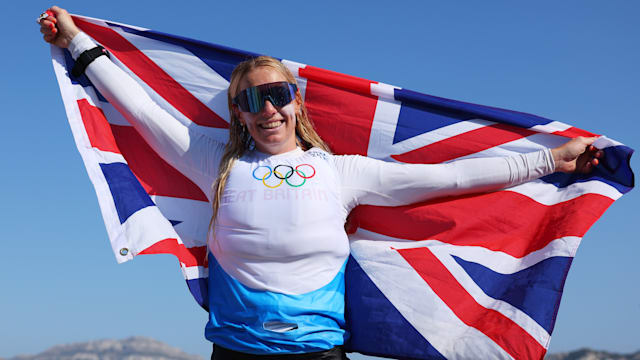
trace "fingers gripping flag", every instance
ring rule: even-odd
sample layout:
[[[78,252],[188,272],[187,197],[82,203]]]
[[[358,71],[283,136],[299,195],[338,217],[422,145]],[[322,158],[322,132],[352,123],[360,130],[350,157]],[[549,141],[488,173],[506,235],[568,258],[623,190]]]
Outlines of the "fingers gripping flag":
[[[601,165],[590,175],[553,174],[537,180],[497,192],[430,201],[402,207],[359,206],[351,213],[351,255],[346,270],[348,349],[371,355],[416,359],[467,358],[542,359],[548,347],[567,273],[582,236],[613,202],[633,187],[633,174],[628,164],[633,150],[603,136],[594,144],[606,153]],[[359,154],[389,161],[408,163],[440,163],[470,157],[505,156],[560,145],[572,137],[595,135],[557,121],[522,113],[435,97],[282,59],[295,76],[317,130],[336,154]],[[194,182],[161,159],[119,113],[101,95],[85,76],[76,79],[69,74],[74,62],[67,51],[52,46],[53,63],[73,134],[94,187],[117,261],[122,263],[140,254],[170,253],[177,257],[188,286],[196,301],[206,309],[208,266],[206,256],[206,235],[212,210],[206,196]],[[229,118],[226,93],[231,72],[237,63],[255,54],[136,27],[76,15],[76,25],[111,52],[113,61],[142,85],[149,95],[179,121],[222,142],[226,141]]]

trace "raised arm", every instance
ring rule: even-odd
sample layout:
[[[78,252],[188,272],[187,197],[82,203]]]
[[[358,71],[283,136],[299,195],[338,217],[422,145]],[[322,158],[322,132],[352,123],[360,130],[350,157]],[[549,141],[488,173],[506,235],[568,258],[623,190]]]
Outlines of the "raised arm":
[[[590,145],[596,138],[576,138],[561,147],[508,157],[466,159],[443,164],[402,164],[386,162],[359,156],[335,156],[334,161],[341,177],[343,202],[349,210],[359,204],[390,206],[398,206],[440,197],[495,190],[529,181],[557,171],[571,172],[575,171],[587,172],[597,165],[602,153]]]
[[[166,161],[190,178],[209,196],[212,183],[217,175],[217,168],[224,149],[224,145],[207,136],[184,125],[154,102],[138,83],[105,56],[100,56],[90,64],[84,72],[98,90],[135,128],[152,148]],[[40,22],[45,41],[61,47],[67,47],[74,60],[83,52],[96,46],[92,39],[78,29],[69,15],[65,10],[54,6],[50,10],[54,15]]]

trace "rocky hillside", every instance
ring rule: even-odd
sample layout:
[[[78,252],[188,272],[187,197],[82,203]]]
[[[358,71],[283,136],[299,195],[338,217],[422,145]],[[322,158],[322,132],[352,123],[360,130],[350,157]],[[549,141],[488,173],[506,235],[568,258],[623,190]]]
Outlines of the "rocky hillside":
[[[33,355],[22,355],[2,360],[205,360],[198,356],[189,354],[156,340],[144,337],[132,337],[121,340],[101,340],[63,345],[57,345],[39,354]],[[544,360],[640,360],[640,351],[632,354],[619,354],[587,349],[581,349],[573,352],[550,354],[546,356]]]
[[[550,354],[545,357],[545,360],[640,360],[640,351],[630,354],[621,354],[592,350],[587,348],[570,352]]]
[[[22,355],[3,360],[203,360],[200,356],[190,355],[176,348],[150,338],[142,337],[132,337],[121,340],[99,340],[81,343],[76,343],[64,345],[57,345],[39,354],[33,355]]]

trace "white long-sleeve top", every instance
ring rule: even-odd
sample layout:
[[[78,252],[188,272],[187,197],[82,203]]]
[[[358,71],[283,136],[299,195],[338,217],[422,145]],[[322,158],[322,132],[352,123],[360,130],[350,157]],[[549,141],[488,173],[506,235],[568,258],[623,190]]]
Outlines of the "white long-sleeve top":
[[[212,305],[243,309],[261,305],[249,295],[254,289],[275,294],[296,295],[311,294],[336,281],[349,254],[348,242],[343,226],[349,212],[359,204],[398,206],[439,197],[494,190],[528,181],[552,173],[555,166],[549,149],[509,157],[469,159],[443,164],[401,164],[385,162],[361,156],[333,155],[316,148],[305,151],[299,148],[288,153],[273,155],[250,151],[236,162],[230,173],[221,201],[214,234],[209,235],[208,245],[215,258],[211,276],[220,270],[232,280],[215,285],[235,294],[234,300],[219,300],[219,288],[211,294]],[[196,183],[211,201],[213,197],[211,187],[218,175],[218,166],[224,150],[224,145],[203,134],[184,125],[155,103],[139,85],[105,56],[100,56],[87,67],[86,74],[98,90],[135,128],[161,157]],[[229,314],[212,310],[207,332],[208,339],[239,351],[248,350],[228,340],[241,335],[222,331],[232,319],[221,319]],[[80,33],[71,42],[69,49],[74,58],[96,45],[86,34]],[[293,314],[307,303],[301,302],[286,309],[278,308],[274,313]],[[258,332],[266,329],[262,323],[246,325],[251,320],[243,319],[237,322]],[[253,352],[269,352],[272,339],[263,340],[262,335],[252,335],[265,341],[264,349]],[[328,306],[334,309],[341,296],[339,288]],[[281,315],[290,323],[297,317]],[[322,319],[341,316],[324,314]],[[252,340],[237,341],[244,344]],[[309,334],[318,330],[311,328]]]

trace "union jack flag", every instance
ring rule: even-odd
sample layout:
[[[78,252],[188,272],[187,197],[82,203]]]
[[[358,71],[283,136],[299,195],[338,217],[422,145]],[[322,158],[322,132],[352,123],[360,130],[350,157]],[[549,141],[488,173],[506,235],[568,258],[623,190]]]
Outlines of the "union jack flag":
[[[583,234],[616,199],[633,188],[633,174],[628,163],[633,149],[601,136],[595,145],[606,152],[601,165],[589,175],[555,174],[497,192],[443,199],[399,207],[360,206],[351,213],[351,255],[346,270],[348,349],[366,354],[409,359],[464,358],[542,359],[548,347],[567,273]],[[435,97],[282,59],[295,76],[317,130],[337,154],[359,154],[389,161],[408,163],[438,163],[471,157],[504,156],[556,146],[575,136],[595,134],[555,121],[528,114]],[[207,307],[207,281],[206,236],[212,208],[201,188],[158,156],[118,112],[101,95],[85,76],[76,79],[69,74],[74,61],[66,50],[52,47],[53,64],[75,140],[95,189],[117,262],[127,261],[140,254],[170,253],[177,257],[188,286],[199,305]],[[222,142],[226,141],[229,118],[226,93],[230,74],[237,63],[256,54],[132,26],[75,15],[74,20],[81,29],[111,52],[113,61],[142,85],[152,98],[182,123]]]

